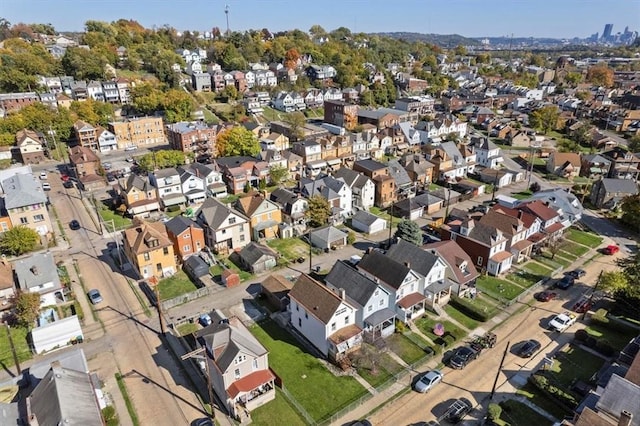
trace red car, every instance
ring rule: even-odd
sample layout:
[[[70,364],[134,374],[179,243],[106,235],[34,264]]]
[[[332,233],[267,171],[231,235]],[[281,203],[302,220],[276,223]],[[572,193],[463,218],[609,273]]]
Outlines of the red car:
[[[61,174],[61,179],[63,182],[67,182],[69,180],[69,176],[65,174]]]
[[[535,295],[535,299],[541,302],[547,302],[556,298],[557,297],[557,293],[545,290]]]
[[[615,245],[609,245],[603,249],[603,253],[609,255],[613,255],[617,253],[620,249],[619,246]]]
[[[588,299],[582,299],[576,303],[573,307],[572,310],[577,313],[583,313],[587,312],[591,309],[592,305],[591,301]]]

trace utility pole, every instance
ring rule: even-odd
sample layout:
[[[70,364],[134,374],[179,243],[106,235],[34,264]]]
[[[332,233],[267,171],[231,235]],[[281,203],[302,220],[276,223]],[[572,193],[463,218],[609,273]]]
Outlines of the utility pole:
[[[10,328],[9,324],[5,323],[8,337],[8,339],[13,357],[17,370],[17,375],[21,375],[21,369],[13,340],[11,335]]]
[[[392,238],[392,229],[393,221],[394,205],[392,201],[390,212],[389,229],[389,235],[387,248],[389,248],[391,246]]]
[[[589,298],[589,306],[592,306],[593,296],[597,289],[601,281],[603,271],[601,270]],[[587,309],[585,309],[582,316],[583,321],[586,317]]]
[[[162,335],[165,335],[166,331],[165,326],[164,319],[161,302],[158,284],[159,284],[157,279],[154,275],[149,281],[155,283],[154,287],[156,298],[156,306],[158,313],[159,317],[159,321]]]
[[[229,17],[229,13],[230,9],[229,5],[227,5],[225,6],[226,24],[227,27],[226,32],[226,33],[227,38],[230,34]]]
[[[214,400],[212,391],[211,380],[209,370],[209,357],[208,352],[205,346],[184,355],[180,358],[183,360],[190,358],[204,359],[205,367],[205,373],[206,377],[209,400],[211,411],[210,415],[211,419],[215,419]]]
[[[493,400],[497,384],[499,377],[501,371],[507,354],[510,346],[510,341],[508,341],[506,346],[495,378],[490,396],[490,400]]]

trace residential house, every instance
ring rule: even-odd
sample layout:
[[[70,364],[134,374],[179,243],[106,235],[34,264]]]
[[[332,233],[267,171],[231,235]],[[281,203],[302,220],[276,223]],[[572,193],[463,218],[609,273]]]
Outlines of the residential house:
[[[501,169],[481,168],[477,168],[476,171],[477,179],[485,183],[491,184],[497,188],[501,188],[505,187],[509,185],[513,182],[514,175],[506,170]]]
[[[587,155],[581,155],[581,162],[580,175],[593,180],[605,177],[607,177],[611,166],[611,160],[600,154],[591,154]]]
[[[327,65],[320,65],[310,64],[306,70],[306,74],[311,81],[321,80],[320,81],[330,80],[334,78],[337,74],[336,70],[333,66]]]
[[[635,154],[620,147],[616,147],[600,154],[611,162],[610,168],[607,177],[611,178],[626,179],[630,179],[637,181],[640,174],[640,159]]]
[[[269,199],[279,205],[284,221],[290,224],[305,224],[306,220],[305,213],[308,206],[308,201],[298,193],[296,193],[284,188],[276,188],[270,195]]]
[[[202,205],[196,214],[197,221],[205,230],[206,243],[208,247],[217,252],[226,252],[239,249],[245,246],[251,241],[250,236],[250,232],[249,219],[244,216],[239,212],[216,199],[211,198],[207,198]]]
[[[194,90],[198,92],[212,92],[212,76],[207,72],[193,72],[191,75],[191,83]],[[200,68],[202,69],[200,64]]]
[[[325,250],[340,248],[346,246],[348,234],[333,226],[324,226],[326,227],[315,229],[309,233],[309,240],[312,246]]]
[[[77,120],[73,125],[73,129],[75,136],[77,144],[95,151],[99,151],[99,146],[97,138],[97,128],[81,120]]]
[[[58,106],[57,103],[56,94],[54,93],[40,93],[39,96],[40,102],[45,105],[52,109],[56,110]]]
[[[291,93],[286,92],[282,91],[277,94],[273,101],[273,107],[278,110],[284,112],[289,113],[295,111],[294,99]]]
[[[57,272],[58,270],[54,261],[53,254],[48,251],[43,253],[35,253],[27,257],[22,258],[13,262],[13,266],[17,287],[24,292],[37,293],[40,295],[40,307],[58,304],[65,301],[64,290]]]
[[[527,199],[522,201],[523,203],[534,200],[539,200],[555,211],[560,215],[560,219],[565,229],[581,220],[583,212],[583,206],[574,194],[562,188],[552,188],[550,189],[544,189],[533,194]]]
[[[114,134],[117,140],[119,149],[125,149],[128,147],[136,147],[153,144],[159,144],[166,143],[163,121],[162,117],[142,117],[125,120],[124,122],[114,122],[108,123],[108,130]]]
[[[565,153],[557,151],[550,152],[550,154],[546,164],[546,168],[549,173],[553,173],[568,178],[572,178],[578,176],[580,172],[581,163],[580,154],[571,152]]]
[[[168,237],[165,226],[162,222],[157,222],[151,223],[136,219],[134,225],[123,232],[123,246],[125,255],[133,265],[142,278],[159,277],[164,277],[173,275],[177,270],[173,247],[173,243]]]
[[[204,229],[196,222],[183,216],[179,215],[165,223],[168,238],[172,241],[173,245],[174,251],[181,263],[187,258],[192,255],[200,252],[205,246]]]
[[[21,162],[24,164],[36,164],[46,160],[46,150],[44,142],[44,135],[30,130],[24,129],[17,132],[15,137],[16,139],[16,145],[20,152]]]
[[[82,189],[93,189],[103,187],[105,184],[104,178],[100,174],[102,170],[100,159],[92,150],[86,147],[77,145],[73,147],[69,150],[69,162],[75,176],[84,188]]]
[[[12,93],[0,94],[0,111],[4,111],[4,114],[8,114],[19,111],[21,109],[26,106],[39,102],[39,98],[36,92],[24,92],[22,93]]]
[[[15,174],[14,176],[7,178],[2,181],[2,189],[4,193],[4,208],[7,213],[3,212],[2,216],[8,215],[11,221],[12,227],[25,226],[36,231],[41,237],[46,236],[53,231],[47,208],[48,198],[44,192],[39,182],[30,174]]]
[[[412,181],[421,186],[427,186],[433,182],[433,177],[434,165],[428,161],[421,154],[406,154],[399,161]]]
[[[504,213],[498,209],[492,209],[482,216],[479,222],[486,225],[493,227],[502,231],[504,237],[508,239],[505,249],[513,255],[513,261],[516,263],[527,261],[531,254],[533,242],[527,239],[527,230],[522,220],[516,217]]]
[[[16,290],[14,279],[14,273],[12,264],[5,259],[0,260],[0,311],[4,311],[13,307],[11,302]]]
[[[492,169],[496,169],[500,167],[504,160],[501,154],[500,148],[490,141],[489,138],[481,137],[483,138],[471,138],[471,145],[473,148],[476,155],[476,162],[481,166]]]
[[[454,240],[447,240],[443,241],[435,242],[423,246],[423,249],[438,255],[438,256],[447,266],[444,277],[453,283],[452,289],[453,293],[459,297],[463,297],[469,294],[473,295],[476,281],[480,275],[471,258]]]
[[[208,190],[205,180],[197,171],[192,168],[184,166],[181,166],[176,169],[179,175],[181,191],[185,198],[187,203],[193,205],[202,202],[206,198]]]
[[[397,160],[388,160],[387,165],[390,176],[394,179],[397,193],[397,198],[400,199],[411,198],[415,196],[416,190],[416,186],[407,172]]]
[[[423,215],[431,215],[437,212],[443,208],[446,201],[436,195],[432,192],[425,192],[418,195],[411,199],[411,202],[419,206],[423,207]]]
[[[107,153],[118,149],[117,142],[115,135],[109,131],[99,126],[96,129],[96,135],[98,143],[98,148],[101,153]]]
[[[167,135],[171,149],[181,151],[185,153],[193,153],[197,161],[203,161],[217,156],[216,144],[217,130],[216,126],[209,126],[201,122],[182,122],[166,125]]]
[[[290,146],[289,138],[279,133],[275,132],[271,132],[266,136],[260,137],[260,142],[262,150],[267,150],[271,149],[279,151],[289,150]]]
[[[74,100],[65,94],[66,93],[61,93],[56,95],[56,100],[58,108],[64,108],[69,109],[73,101]]]
[[[357,231],[362,232],[366,234],[373,234],[381,232],[387,228],[387,221],[378,216],[372,214],[363,210],[359,210],[352,218],[351,227]]]
[[[72,81],[70,87],[71,93],[74,100],[79,101],[84,101],[88,98],[87,85],[87,81]]]
[[[352,266],[343,261],[338,261],[333,266],[330,272],[325,279],[327,287],[336,294],[344,294],[347,302],[355,308],[355,324],[364,331],[364,339],[369,342],[373,342],[380,338],[385,338],[394,333],[396,313],[392,305],[390,309],[390,292],[383,286],[361,273]]]
[[[127,79],[119,78],[115,80],[118,90],[120,99],[120,103],[125,104],[129,104],[131,100],[130,91],[130,83]]]
[[[91,81],[86,85],[87,94],[88,98],[90,98],[96,101],[105,102],[105,98],[103,90],[102,83],[97,81]]]
[[[534,139],[524,131],[517,131],[511,133],[506,139],[509,145],[516,147],[529,147]]]
[[[413,112],[417,113],[421,115],[429,114],[433,112],[435,101],[430,95],[426,95],[424,96],[417,96],[401,98],[395,100],[395,108],[400,110]]]
[[[285,311],[289,304],[289,299],[288,295],[293,286],[293,283],[282,275],[274,273],[268,276],[260,283],[261,289],[260,295],[261,293],[271,305],[273,307],[280,311]]]
[[[238,255],[243,269],[247,270],[253,274],[257,274],[265,272],[275,267],[277,263],[278,254],[272,249],[265,245],[253,241],[241,249]]]
[[[414,221],[419,218],[423,216],[424,212],[424,205],[415,201],[414,198],[407,198],[395,203],[392,208],[393,215],[409,220]]]
[[[397,195],[396,186],[394,178],[390,175],[389,168],[385,165],[374,160],[359,160],[354,163],[353,170],[361,173],[373,180],[376,189],[375,192],[375,205],[384,208],[394,203],[397,199]]]
[[[352,193],[352,204],[353,210],[363,210],[367,211],[375,204],[375,197],[376,187],[373,181],[364,174],[345,167],[342,167],[332,173],[332,176],[336,179],[344,181],[351,189]]]
[[[306,164],[321,160],[322,156],[322,150],[321,145],[317,142],[310,140],[304,140],[302,141],[294,142],[291,148],[292,152],[300,156],[303,160],[303,164],[307,165]]]
[[[105,101],[106,103],[116,104],[120,102],[120,98],[117,83],[114,81],[102,81],[102,85]]]
[[[315,195],[320,195],[328,201],[332,210],[331,215],[334,220],[338,221],[351,215],[353,205],[351,188],[343,181],[327,175],[322,175],[314,180],[303,178],[299,181],[301,192],[305,197],[309,198]]]
[[[256,193],[251,196],[243,197],[237,200],[235,206],[237,210],[249,219],[251,231],[251,239],[254,241],[277,238],[279,233],[278,225],[282,222],[282,214],[279,205],[259,193]]]
[[[290,302],[289,309],[291,313],[290,324],[304,337],[323,355],[333,360],[339,360],[353,351],[358,349],[362,342],[362,330],[356,323],[357,308],[346,300],[346,291],[342,291],[337,294],[327,287],[312,279],[307,274],[301,274],[289,293]]]
[[[553,241],[559,239],[563,232],[564,227],[561,221],[560,214],[548,205],[547,203],[540,200],[531,201],[518,204],[517,209],[530,214],[536,217],[541,221],[539,226],[540,232],[529,237],[530,240],[539,246],[542,241]]]
[[[208,326],[196,332],[196,339],[200,346],[204,348],[208,367],[204,369],[209,375],[212,388],[230,414],[241,422],[246,421],[246,413],[275,399],[275,377],[269,368],[268,357],[268,352],[237,317],[227,318],[215,310],[211,315],[212,323]]]
[[[139,176],[135,174],[130,174],[125,182],[118,182],[116,190],[126,208],[127,213],[131,216],[147,215],[151,212],[160,210],[160,205],[156,188],[149,182],[148,178]]]
[[[635,181],[627,179],[620,179],[602,178],[594,183],[591,189],[590,198],[591,203],[598,208],[602,209],[605,208],[609,210],[614,209],[619,206],[624,197],[638,195],[638,185]]]
[[[405,323],[423,315],[425,311],[424,279],[408,265],[398,262],[379,252],[374,251],[365,255],[356,266],[358,270],[375,282],[383,286],[389,295],[389,307],[394,310],[399,320]]]
[[[399,239],[397,243],[393,244],[386,253],[387,257],[410,268],[421,277],[422,281],[421,285],[424,293],[427,299],[426,303],[432,307],[436,305],[443,305],[447,303],[450,297],[452,283],[445,279],[446,264],[438,255],[423,249],[409,242]]]
[[[175,206],[180,206],[186,204],[187,200],[182,191],[182,183],[180,174],[176,168],[166,168],[161,170],[157,170],[148,174],[150,183],[156,188],[158,196],[162,209]]]
[[[506,250],[508,240],[500,229],[498,229],[493,226],[482,223],[473,218],[469,218],[462,220],[453,220],[443,225],[439,230],[443,240],[454,239],[460,246],[471,258],[476,266],[485,270],[491,275],[497,276],[509,270],[512,264],[512,254]]]
[[[181,166],[182,169],[190,172],[203,180],[208,196],[211,196],[219,198],[227,196],[227,188],[223,180],[223,176],[216,162],[209,164],[205,164],[195,162]]]
[[[345,102],[341,100],[324,100],[324,122],[332,124],[336,126],[342,127],[348,130],[352,130],[358,123],[358,113],[359,109],[358,105]]]

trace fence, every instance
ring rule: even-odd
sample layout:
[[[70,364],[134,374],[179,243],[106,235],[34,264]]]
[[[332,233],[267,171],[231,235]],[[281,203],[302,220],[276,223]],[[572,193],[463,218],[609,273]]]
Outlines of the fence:
[[[176,297],[171,299],[161,301],[163,310],[167,310],[174,307],[188,302],[196,299],[216,293],[224,289],[221,285],[216,284],[214,285],[200,288],[193,291]]]
[[[297,401],[289,392],[283,384],[281,387],[282,393],[298,412],[304,418],[307,423],[311,425],[315,424],[314,419],[310,415]]]

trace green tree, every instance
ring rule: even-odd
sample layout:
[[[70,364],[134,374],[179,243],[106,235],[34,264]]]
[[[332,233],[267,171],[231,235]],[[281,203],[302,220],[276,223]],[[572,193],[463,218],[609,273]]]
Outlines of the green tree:
[[[79,47],[71,47],[66,50],[62,60],[62,65],[64,70],[67,74],[71,75],[80,80],[97,80],[104,78],[105,66],[109,61],[104,55],[99,53],[94,49],[90,50]]]
[[[221,156],[234,156],[241,155],[256,156],[260,151],[260,145],[255,135],[250,131],[243,127],[239,126],[224,130],[218,134],[217,141],[217,149]]]
[[[288,177],[289,173],[286,167],[281,166],[276,164],[270,167],[270,175],[271,183],[275,185],[279,185]]]
[[[194,105],[192,97],[187,93],[182,90],[175,89],[171,89],[164,94],[162,105],[165,112],[166,118],[169,123],[174,123],[180,121],[187,121],[191,119]]]
[[[627,144],[629,151],[634,152],[639,152],[640,150],[640,135],[635,135],[629,139],[627,143]]]
[[[398,225],[395,233],[395,237],[419,246],[422,244],[422,231],[417,223],[409,220],[402,220]]]
[[[592,136],[593,126],[586,123],[582,123],[584,124],[579,127],[572,133],[571,137],[574,141],[580,145],[585,146],[589,146],[592,140]]]
[[[309,221],[309,225],[312,227],[317,227],[322,226],[326,224],[330,216],[331,210],[329,203],[325,198],[320,195],[314,195],[308,199],[308,205],[305,214]]]
[[[32,292],[18,291],[12,299],[14,306],[16,317],[20,326],[30,329],[34,324],[39,315],[41,301],[40,300],[40,294],[36,292]]]
[[[558,119],[560,115],[560,113],[557,107],[553,105],[547,105],[532,112],[529,117],[529,121],[532,127],[542,131],[546,134],[551,130],[556,128]]]
[[[634,298],[638,302],[640,302],[640,251],[638,251],[631,256],[621,259],[617,261],[617,266],[621,268],[627,280],[628,286],[615,294],[616,297]]]
[[[131,89],[130,93],[131,97],[131,102],[134,108],[139,112],[143,114],[152,114],[161,108],[163,94],[154,84],[150,83],[137,84],[137,85]]]
[[[302,112],[297,111],[286,115],[283,120],[285,122],[290,125],[291,135],[291,141],[296,141],[301,139],[304,137],[304,133],[303,129],[306,122],[306,118]]]
[[[467,50],[463,45],[459,45],[455,47],[454,51],[455,55],[459,56],[463,56],[467,55]]]
[[[620,220],[624,223],[632,228],[636,232],[640,232],[640,195],[633,195],[631,196],[623,197],[620,208],[622,212]],[[638,277],[640,280],[640,275]]]
[[[575,86],[581,82],[583,78],[582,74],[577,72],[569,72],[565,77],[565,81],[572,86]]]
[[[606,272],[603,272],[600,277],[599,280],[598,288],[603,290],[611,294],[614,294],[622,292],[626,292],[629,288],[629,281],[627,277],[623,271],[610,271]]]
[[[149,153],[137,158],[138,167],[146,171],[152,171],[156,169],[160,169],[180,166],[185,164],[186,160],[185,153],[177,150],[162,150]]]
[[[354,244],[357,238],[357,237],[354,231],[350,230],[347,235],[347,244],[351,245]]]
[[[23,254],[34,250],[37,245],[40,241],[40,235],[34,230],[25,226],[17,226],[6,231],[0,238],[0,252],[8,255],[15,256]]]

